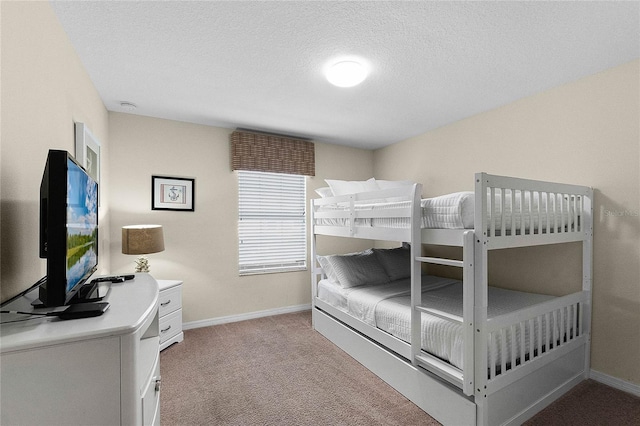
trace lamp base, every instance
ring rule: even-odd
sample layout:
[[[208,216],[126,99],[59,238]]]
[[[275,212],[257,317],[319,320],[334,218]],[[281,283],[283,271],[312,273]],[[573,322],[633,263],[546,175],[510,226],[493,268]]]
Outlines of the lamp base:
[[[135,273],[142,272],[149,273],[149,264],[148,260],[145,256],[141,256],[135,261],[136,263]]]

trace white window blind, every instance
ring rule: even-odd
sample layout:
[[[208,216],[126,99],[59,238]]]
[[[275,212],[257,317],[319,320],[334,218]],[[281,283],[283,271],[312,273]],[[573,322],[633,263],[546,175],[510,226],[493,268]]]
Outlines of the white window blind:
[[[239,275],[305,270],[306,266],[307,249],[305,209],[306,205],[306,193],[305,176],[299,175],[246,171],[240,170],[238,174],[239,200],[239,220],[238,224],[239,244]]]

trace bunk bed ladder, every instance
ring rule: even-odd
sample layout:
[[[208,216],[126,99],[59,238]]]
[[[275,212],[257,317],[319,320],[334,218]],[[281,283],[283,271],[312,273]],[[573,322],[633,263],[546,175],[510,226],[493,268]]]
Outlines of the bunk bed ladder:
[[[470,230],[464,232],[463,241],[463,260],[419,256],[419,250],[414,251],[412,246],[413,271],[412,280],[414,286],[412,290],[412,357],[414,365],[424,368],[443,379],[461,388],[466,395],[473,395],[474,391],[474,300],[474,232]],[[420,278],[422,263],[458,267],[463,269],[463,316],[458,316],[423,306]],[[464,326],[463,369],[459,369],[422,350],[421,316],[422,312]],[[418,279],[413,279],[416,275]]]
[[[421,292],[422,284],[422,261],[420,260],[422,252],[421,229],[421,202],[422,184],[415,184],[412,197],[411,210],[410,238],[411,274],[411,357],[413,366],[418,367],[418,361],[417,357],[421,351],[421,313],[417,311],[416,307],[422,305],[422,296]]]

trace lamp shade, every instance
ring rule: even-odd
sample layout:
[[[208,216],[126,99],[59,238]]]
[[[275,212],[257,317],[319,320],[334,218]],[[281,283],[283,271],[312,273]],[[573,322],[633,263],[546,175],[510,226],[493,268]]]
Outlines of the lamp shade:
[[[163,231],[162,225],[132,225],[122,227],[122,253],[132,255],[141,255],[160,252],[165,250],[164,244]]]

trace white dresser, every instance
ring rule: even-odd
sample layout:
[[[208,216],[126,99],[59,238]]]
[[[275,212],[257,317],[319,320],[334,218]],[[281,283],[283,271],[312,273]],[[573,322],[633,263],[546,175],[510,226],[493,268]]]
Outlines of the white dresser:
[[[0,424],[13,425],[41,424],[74,425],[160,425],[159,404],[160,379],[159,356],[158,286],[155,279],[147,274],[136,274],[135,279],[113,285],[105,300],[110,303],[110,307],[102,316],[64,321],[54,317],[40,317],[29,319],[26,315],[2,314],[0,371],[2,382]],[[2,308],[8,310],[31,311],[30,302],[37,297],[37,289]]]
[[[182,287],[183,281],[177,280],[158,280],[159,290],[159,318],[160,340],[160,351],[175,343],[182,342],[184,338],[184,334],[182,330]]]

